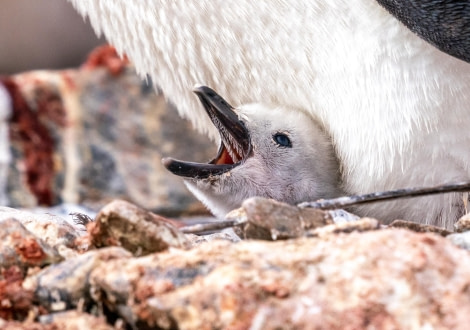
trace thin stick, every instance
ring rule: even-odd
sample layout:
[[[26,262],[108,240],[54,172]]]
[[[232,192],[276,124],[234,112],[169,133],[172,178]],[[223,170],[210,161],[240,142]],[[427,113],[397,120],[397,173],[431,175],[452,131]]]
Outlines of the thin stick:
[[[414,197],[454,192],[463,192],[470,191],[470,182],[460,182],[462,183],[445,184],[427,188],[415,188],[403,189],[359,195],[342,197],[338,198],[323,200],[319,200],[315,202],[305,202],[297,205],[302,208],[314,208],[326,210],[340,208],[353,205],[360,204],[404,198]]]
[[[297,205],[298,207],[305,208],[314,208],[326,210],[335,209],[358,204],[386,201],[395,199],[415,197],[444,193],[457,192],[465,192],[470,191],[470,182],[464,182],[460,183],[448,184],[425,188],[412,188],[373,193],[362,195],[347,196],[333,199],[321,200],[314,202],[305,202]],[[184,233],[200,234],[206,232],[219,230],[233,227],[241,224],[243,222],[230,220],[220,220],[219,222],[200,224],[179,228]]]

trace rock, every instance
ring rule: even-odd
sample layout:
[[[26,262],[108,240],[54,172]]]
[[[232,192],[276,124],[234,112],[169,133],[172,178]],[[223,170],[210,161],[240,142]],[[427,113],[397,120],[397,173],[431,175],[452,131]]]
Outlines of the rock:
[[[185,236],[189,243],[189,246],[192,248],[202,244],[216,240],[226,241],[234,243],[240,242],[242,240],[233,232],[219,232],[221,233],[216,233],[205,235],[200,235],[202,236],[191,234],[186,234]]]
[[[35,299],[40,305],[50,311],[64,311],[76,307],[80,301],[86,305],[90,300],[89,283],[88,279],[91,272],[101,264],[117,258],[122,261],[132,256],[129,252],[121,248],[113,247],[88,252],[76,257],[46,268],[33,276],[27,278],[23,287],[34,293]]]
[[[415,233],[400,228],[369,232],[331,235],[320,238],[305,238],[278,242],[245,241],[235,244],[222,241],[207,242],[191,250],[172,249],[167,252],[136,258],[115,259],[96,267],[90,275],[93,298],[106,306],[107,310],[120,316],[133,328],[180,328],[184,329],[227,328],[277,329],[281,328],[350,329],[372,328],[377,329],[424,329],[466,329],[470,323],[470,255],[438,235]]]
[[[254,239],[273,240],[294,238],[299,237],[323,235],[327,233],[361,231],[378,228],[378,221],[372,222],[368,220],[356,223],[360,219],[357,216],[341,209],[333,210],[323,210],[294,206],[269,199],[254,197],[243,202],[242,207],[227,214],[226,220],[235,222],[234,230],[240,237]],[[325,226],[329,228],[321,229]]]
[[[340,233],[363,232],[372,230],[376,230],[380,228],[380,224],[378,220],[371,218],[362,218],[358,220],[353,222],[342,222],[313,229],[307,232],[305,236],[316,237],[325,237],[333,235]]]
[[[128,202],[118,200],[109,204],[100,211],[94,222],[88,225],[88,229],[91,236],[91,241],[96,247],[111,246],[121,246],[137,255],[144,255],[165,250],[171,247],[183,247],[187,244],[187,240],[181,232],[166,219],[144,210]]]
[[[466,231],[464,232],[451,234],[445,237],[447,238],[447,239],[457,246],[461,248],[466,250],[470,250],[470,231]]]
[[[0,276],[0,329],[5,329],[1,324],[1,320],[13,320],[11,319],[21,320],[25,319],[28,314],[34,309],[33,300],[34,295],[33,292],[22,287],[23,282],[24,272],[20,267],[15,265],[7,268],[6,265],[2,265]]]
[[[246,238],[270,240],[285,239],[303,236],[307,230],[334,223],[329,212],[311,208],[301,208],[273,200],[259,197],[254,197],[244,201],[240,209],[234,210],[227,215],[226,219],[238,221],[240,224],[235,232],[241,237]]]
[[[106,323],[105,317],[97,317],[83,312],[73,311],[69,311],[65,312],[57,313],[41,316],[40,319],[41,324],[47,325],[55,329],[68,330],[80,330],[84,329],[103,330],[111,330],[115,328]]]
[[[12,218],[0,220],[0,268],[5,269],[14,266],[18,266],[24,271],[31,267],[43,266],[61,261],[62,259],[57,250],[48,245],[42,240],[34,235],[29,231],[17,220]]]
[[[3,330],[52,330],[51,327],[40,324],[35,322],[29,321],[24,322],[10,321],[6,321],[0,318],[0,328]]]
[[[470,212],[459,219],[454,225],[455,230],[458,232],[470,231]]]
[[[37,237],[40,237],[45,243],[58,251],[64,258],[75,255],[74,251],[72,249],[76,248],[76,242],[77,238],[83,236],[86,232],[84,227],[80,228],[76,225],[72,225],[63,218],[55,215],[45,213],[43,214],[37,214],[26,211],[22,211],[11,208],[0,206],[0,221],[5,219],[12,218],[22,223],[25,228]]]
[[[352,222],[360,219],[360,217],[354,214],[348,212],[342,209],[333,209],[335,210],[330,210],[326,211],[332,216],[334,223]]]
[[[69,203],[62,203],[49,207],[40,207],[28,208],[27,211],[36,214],[51,214],[59,217],[63,219],[72,226],[80,231],[84,230],[84,228],[81,224],[77,224],[75,214],[83,214],[93,219],[96,216],[97,212],[81,205]]]
[[[40,322],[33,322],[29,321],[23,322],[10,321],[8,322],[0,319],[0,328],[4,330],[55,330],[59,329],[62,330],[80,330],[84,329],[103,330],[110,330],[115,328],[107,324],[105,319],[102,317],[97,317],[83,312],[73,311],[66,311],[68,312],[57,313],[45,315],[40,317]]]
[[[417,232],[423,232],[421,233],[427,232],[439,234],[439,235],[444,236],[451,234],[452,233],[444,228],[443,228],[435,226],[423,224],[418,223],[404,220],[395,220],[388,225],[389,227],[400,228],[404,228]]]
[[[68,203],[80,204],[98,210],[110,201],[117,198],[124,199],[161,214],[171,215],[208,213],[204,207],[189,193],[181,180],[167,172],[160,160],[165,156],[206,161],[214,156],[216,146],[205,137],[195,132],[188,134],[192,129],[190,123],[180,118],[161,92],[154,92],[151,83],[142,81],[135,72],[132,66],[121,61],[107,51],[107,60],[95,54],[83,69],[56,71],[33,71],[0,79],[11,96],[13,108],[10,128],[12,159],[8,170],[7,196],[12,207],[30,207]],[[95,61],[104,61],[105,68],[101,67]]]

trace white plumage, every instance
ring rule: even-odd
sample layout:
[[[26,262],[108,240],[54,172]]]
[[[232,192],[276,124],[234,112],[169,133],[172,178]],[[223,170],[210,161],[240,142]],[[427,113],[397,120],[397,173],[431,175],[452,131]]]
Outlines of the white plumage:
[[[467,150],[470,142],[470,118],[468,112],[470,89],[470,65],[437,50],[409,31],[373,0],[290,1],[210,0],[186,1],[147,0],[135,1],[113,0],[70,0],[79,12],[88,17],[98,34],[103,33],[118,50],[127,54],[142,75],[149,74],[175,104],[183,116],[189,118],[197,128],[216,138],[216,132],[191,90],[195,82],[212,86],[233,105],[260,102],[270,105],[304,109],[321,122],[331,138],[342,168],[344,190],[348,193],[360,193],[415,186],[426,186],[448,182],[468,180],[470,176],[470,154]],[[459,194],[445,195],[377,204],[357,209],[359,213],[385,219],[404,218],[426,223],[450,225],[460,215],[462,202]]]

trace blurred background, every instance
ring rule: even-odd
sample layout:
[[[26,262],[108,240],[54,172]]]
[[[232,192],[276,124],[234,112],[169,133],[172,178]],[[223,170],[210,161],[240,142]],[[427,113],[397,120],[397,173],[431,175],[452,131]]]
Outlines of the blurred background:
[[[96,46],[105,43],[104,39],[98,39],[92,29],[66,0],[1,0],[0,9],[0,74],[10,74],[35,69],[58,69],[78,66],[86,59],[86,55]]]
[[[147,80],[143,81],[126,61],[121,60],[110,47],[96,47],[106,43],[104,39],[98,39],[89,25],[66,0],[0,0],[0,87],[6,87],[9,95],[7,106],[12,100],[12,116],[5,120],[0,109],[0,173],[7,173],[7,181],[0,174],[0,205],[31,209],[39,206],[58,207],[48,213],[68,215],[71,206],[85,207],[95,212],[114,199],[124,199],[150,210],[168,216],[180,216],[207,215],[207,210],[188,192],[181,178],[171,174],[162,166],[161,159],[168,156],[202,162],[212,158],[215,153],[215,146],[207,137],[197,134],[186,134],[193,129],[189,122],[181,119],[160,90],[155,91]],[[60,69],[78,68],[85,62],[91,50],[96,50],[84,69],[61,71]],[[11,156],[1,153],[10,150]],[[3,113],[10,111],[4,107]],[[34,70],[46,70],[39,73]]]

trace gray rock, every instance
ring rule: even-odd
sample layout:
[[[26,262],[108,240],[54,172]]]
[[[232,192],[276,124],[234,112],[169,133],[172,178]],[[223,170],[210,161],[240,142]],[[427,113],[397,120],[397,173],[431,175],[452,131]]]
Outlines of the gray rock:
[[[301,208],[273,200],[259,197],[254,197],[244,201],[240,209],[234,210],[227,215],[225,219],[237,221],[241,224],[235,228],[235,232],[242,238],[249,238],[271,240],[285,239],[304,236],[308,230],[329,224],[333,224],[333,218],[329,212],[311,208]]]
[[[113,246],[121,246],[136,255],[144,255],[165,250],[171,247],[177,247],[182,248],[188,244],[186,237],[173,225],[171,221],[124,201],[116,200],[102,209],[97,216],[95,222],[91,223],[88,227],[92,242],[96,247]]]
[[[90,273],[101,264],[117,258],[121,260],[131,257],[131,253],[121,248],[113,247],[88,252],[60,263],[48,267],[33,276],[27,278],[23,286],[29,290],[34,292],[36,300],[42,306],[51,312],[64,311],[76,307],[81,300],[85,304],[90,301],[89,283],[88,278]]]
[[[333,209],[335,210],[330,210],[328,211],[332,218],[335,223],[351,222],[356,221],[360,219],[357,215],[353,214],[342,209]]]
[[[468,250],[470,251],[470,231],[466,231],[464,232],[451,234],[445,237],[447,238],[447,239],[457,246],[463,249]]]

